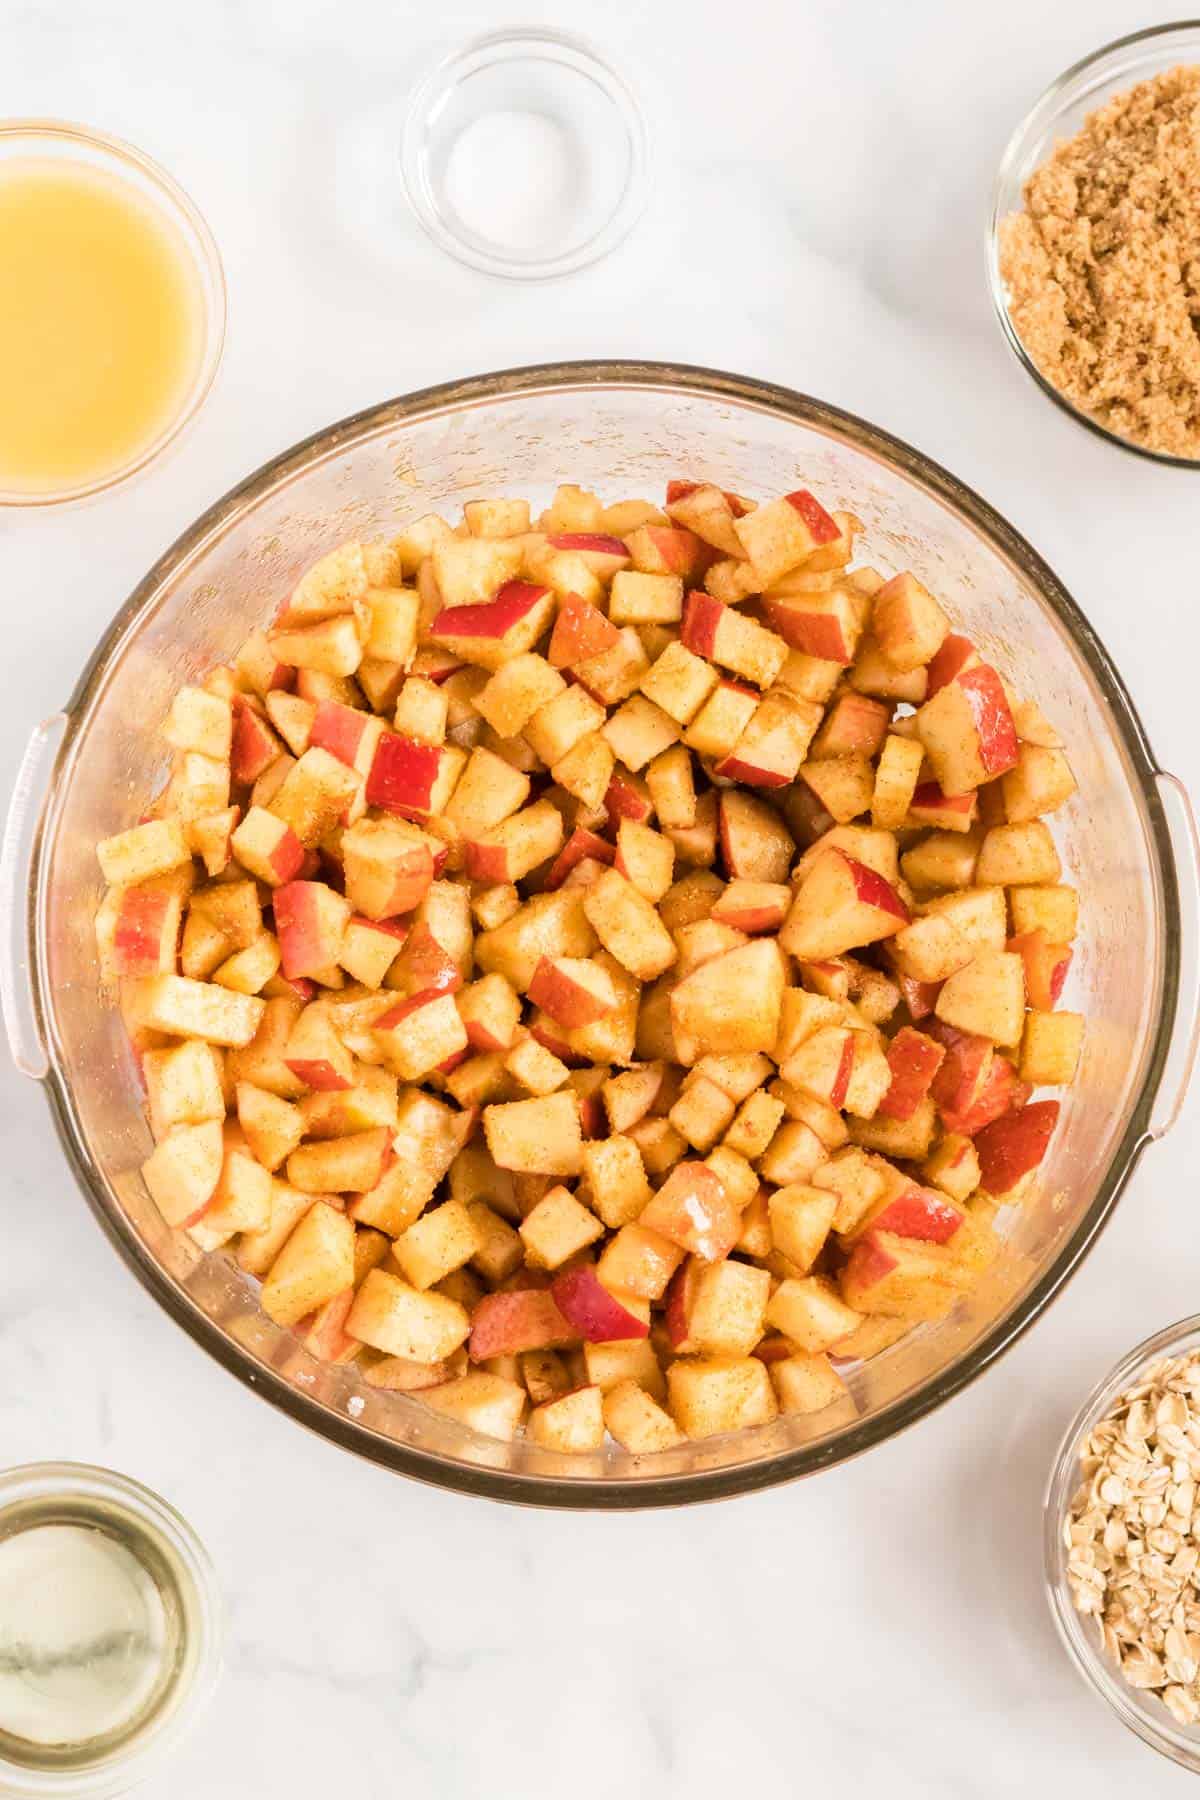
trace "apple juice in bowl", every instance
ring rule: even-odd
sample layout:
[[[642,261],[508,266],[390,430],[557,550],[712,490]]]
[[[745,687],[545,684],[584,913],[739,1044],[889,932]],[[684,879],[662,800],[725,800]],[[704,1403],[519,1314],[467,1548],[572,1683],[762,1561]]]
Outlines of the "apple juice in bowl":
[[[136,151],[71,127],[19,122],[0,126],[0,328],[0,503],[31,504],[80,497],[133,473],[169,441],[199,404],[215,372],[223,328],[223,293],[216,253],[204,224],[169,178]]]

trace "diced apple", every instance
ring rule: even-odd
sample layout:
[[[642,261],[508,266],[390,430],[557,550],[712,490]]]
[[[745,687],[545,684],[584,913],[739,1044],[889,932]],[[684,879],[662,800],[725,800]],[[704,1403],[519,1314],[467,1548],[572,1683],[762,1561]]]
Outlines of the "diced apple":
[[[798,886],[792,907],[778,940],[782,948],[806,961],[818,961],[902,931],[909,923],[909,912],[892,885],[871,868],[834,848],[815,860]]]
[[[964,795],[1017,765],[1018,743],[1010,709],[1001,679],[991,666],[981,663],[964,669],[922,706],[917,715],[917,730],[943,793],[951,797]]]
[[[265,1279],[261,1299],[264,1311],[279,1325],[291,1326],[354,1284],[354,1222],[323,1200],[309,1206],[282,1246]]]
[[[294,880],[276,888],[273,901],[276,931],[279,941],[284,974],[290,979],[306,976],[317,976],[338,963],[345,929],[351,915],[350,903],[325,883],[305,880]]]
[[[777,1415],[778,1408],[767,1367],[755,1357],[715,1356],[678,1359],[670,1365],[667,1374],[670,1413],[681,1431],[690,1439],[698,1439],[771,1422]]]
[[[1016,1190],[1026,1175],[1039,1166],[1045,1154],[1058,1119],[1060,1104],[1056,1101],[1040,1101],[1008,1113],[983,1129],[975,1139],[975,1149],[979,1160],[981,1185],[985,1192],[1000,1198]]]

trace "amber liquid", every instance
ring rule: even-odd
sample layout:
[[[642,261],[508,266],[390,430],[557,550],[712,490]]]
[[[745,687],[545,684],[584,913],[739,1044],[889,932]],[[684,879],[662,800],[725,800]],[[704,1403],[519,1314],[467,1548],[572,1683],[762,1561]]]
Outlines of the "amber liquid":
[[[180,415],[197,374],[203,347],[203,307],[197,268],[176,225],[132,184],[82,162],[30,157],[0,163],[0,493],[37,496],[93,485],[135,463]]]

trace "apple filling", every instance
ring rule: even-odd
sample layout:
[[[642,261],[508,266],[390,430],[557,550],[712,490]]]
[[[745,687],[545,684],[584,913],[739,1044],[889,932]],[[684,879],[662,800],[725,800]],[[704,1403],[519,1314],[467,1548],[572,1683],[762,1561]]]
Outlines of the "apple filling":
[[[699,481],[678,480],[661,507],[563,487],[535,524],[518,498],[469,502],[460,525],[427,514],[387,543],[344,543],[310,568],[234,661],[177,692],[163,725],[174,769],[150,815],[97,846],[107,890],[96,921],[99,950],[143,1074],[154,1146],[142,1174],[166,1222],[260,1281],[262,1309],[303,1348],[485,1433],[561,1452],[647,1451],[848,1402],[843,1369],[950,1311],[999,1250],[998,1211],[1025,1196],[1054,1132],[1060,1103],[1033,1093],[1074,1078],[1084,1021],[1060,1006],[1078,910],[1045,820],[1076,787],[1055,729],[986,662],[915,575],[854,565],[859,522],[803,489],[763,504]]]

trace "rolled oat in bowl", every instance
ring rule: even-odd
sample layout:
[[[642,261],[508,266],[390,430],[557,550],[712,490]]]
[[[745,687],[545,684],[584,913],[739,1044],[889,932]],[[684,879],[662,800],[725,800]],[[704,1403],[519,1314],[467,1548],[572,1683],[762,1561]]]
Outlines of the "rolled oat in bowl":
[[[1200,460],[1200,66],[1177,66],[1112,97],[1088,116],[1076,137],[1060,142],[1024,186],[1025,208],[999,223],[999,258],[1010,323],[1037,369],[1062,398],[1110,431],[1157,455]]]
[[[1152,1362],[1088,1431],[1079,1447],[1080,1484],[1071,1501],[1062,1528],[1068,1583],[1076,1609],[1096,1620],[1101,1646],[1131,1687],[1155,1692],[1176,1721],[1186,1726],[1200,1721],[1200,1350]]]

